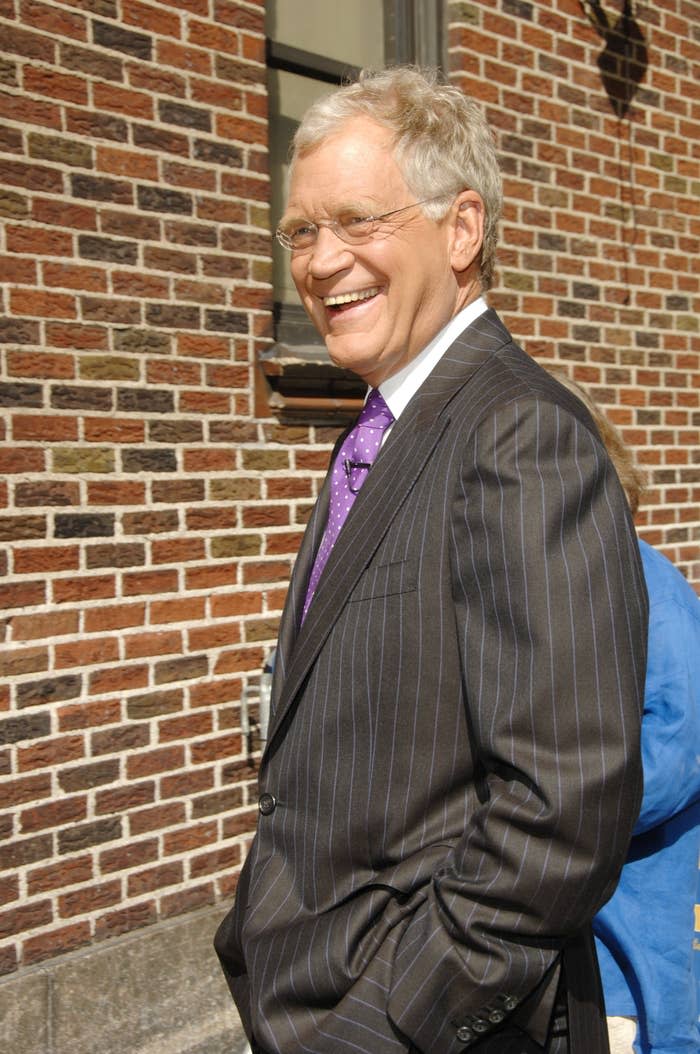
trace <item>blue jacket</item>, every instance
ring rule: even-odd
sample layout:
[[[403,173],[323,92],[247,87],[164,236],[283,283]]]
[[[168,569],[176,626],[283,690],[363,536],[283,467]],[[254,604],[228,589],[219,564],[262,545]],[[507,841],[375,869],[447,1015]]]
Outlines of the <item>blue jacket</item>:
[[[693,952],[694,908],[699,892],[698,852],[700,843],[700,601],[682,575],[664,556],[642,541],[640,547],[650,602],[649,651],[642,730],[642,750],[645,787],[641,811],[617,890],[593,921],[608,1016],[634,1016],[640,1021],[635,1049],[643,1054],[684,1054],[700,1051],[700,1028],[698,1024],[698,993],[700,989],[700,952]]]

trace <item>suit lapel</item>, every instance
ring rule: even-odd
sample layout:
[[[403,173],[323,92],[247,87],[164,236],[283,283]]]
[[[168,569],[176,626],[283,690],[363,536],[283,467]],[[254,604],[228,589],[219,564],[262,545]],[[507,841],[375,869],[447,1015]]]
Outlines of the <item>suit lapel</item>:
[[[268,737],[270,744],[354,587],[449,424],[449,403],[474,374],[486,357],[511,338],[494,312],[489,310],[477,319],[449,348],[394,425],[358,496],[331,553],[303,626],[297,629],[312,563],[321,538],[328,508],[330,471],[327,476],[299,552],[281,625],[279,643],[281,668],[276,672],[272,716]]]

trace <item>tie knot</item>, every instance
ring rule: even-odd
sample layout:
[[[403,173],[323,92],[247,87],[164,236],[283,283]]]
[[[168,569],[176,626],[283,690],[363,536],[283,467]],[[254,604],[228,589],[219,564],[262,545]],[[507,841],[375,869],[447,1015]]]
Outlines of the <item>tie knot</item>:
[[[376,427],[384,429],[394,422],[394,417],[378,389],[372,389],[363,409],[360,414],[357,424],[360,426],[365,426]]]

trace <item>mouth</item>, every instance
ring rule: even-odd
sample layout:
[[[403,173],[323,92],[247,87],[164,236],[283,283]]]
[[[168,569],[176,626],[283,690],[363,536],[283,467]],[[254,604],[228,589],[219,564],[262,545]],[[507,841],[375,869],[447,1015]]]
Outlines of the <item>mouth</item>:
[[[324,307],[337,311],[341,311],[346,309],[350,306],[360,302],[364,302],[373,298],[380,292],[380,288],[376,286],[365,289],[353,291],[323,298]]]

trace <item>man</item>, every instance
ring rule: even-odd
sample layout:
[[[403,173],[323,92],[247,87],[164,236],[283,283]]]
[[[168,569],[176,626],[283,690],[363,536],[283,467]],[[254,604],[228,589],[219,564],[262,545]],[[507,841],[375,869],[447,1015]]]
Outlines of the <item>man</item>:
[[[216,946],[253,1049],[271,1054],[450,1054],[469,1049],[479,1054],[594,1053],[608,1050],[589,921],[612,891],[629,841],[640,796],[639,731],[646,611],[637,547],[621,488],[585,408],[520,350],[482,296],[492,278],[501,189],[493,141],[478,107],[457,91],[413,70],[400,68],[364,77],[311,108],[295,137],[288,202],[277,236],[290,249],[295,284],[335,363],[355,370],[372,388],[360,427],[341,439],[299,552],[280,629],[267,748],[261,764],[259,830],[240,880],[235,906],[217,933]]]

